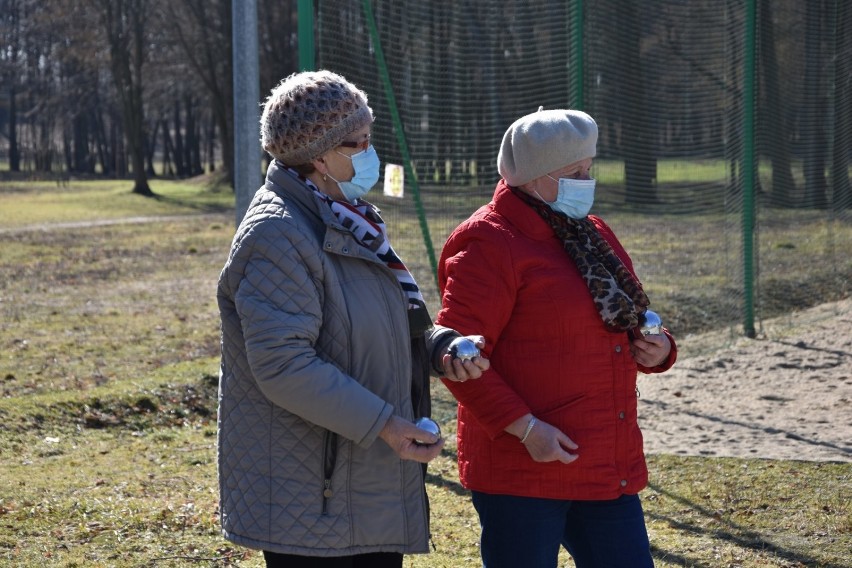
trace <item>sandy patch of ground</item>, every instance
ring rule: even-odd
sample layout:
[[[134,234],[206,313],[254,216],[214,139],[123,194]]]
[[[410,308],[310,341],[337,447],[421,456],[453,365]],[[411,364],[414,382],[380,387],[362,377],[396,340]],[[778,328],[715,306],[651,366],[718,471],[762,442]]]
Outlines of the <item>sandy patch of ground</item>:
[[[847,299],[793,314],[764,324],[758,339],[740,339],[727,346],[713,346],[713,335],[693,336],[678,340],[682,353],[674,368],[664,374],[639,376],[639,417],[647,453],[852,462],[852,300]]]

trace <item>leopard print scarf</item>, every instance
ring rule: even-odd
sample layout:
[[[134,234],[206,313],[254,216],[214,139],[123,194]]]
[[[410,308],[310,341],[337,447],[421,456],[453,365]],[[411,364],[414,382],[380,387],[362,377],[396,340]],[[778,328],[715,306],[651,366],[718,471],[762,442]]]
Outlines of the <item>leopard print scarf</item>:
[[[588,217],[577,220],[555,211],[544,202],[514,187],[509,187],[512,192],[536,211],[552,228],[555,234],[563,243],[564,249],[573,260],[585,281],[604,324],[609,331],[616,332],[626,331],[637,326],[639,314],[643,313],[650,303],[639,281],[623,264],[610,245],[601,235]]]

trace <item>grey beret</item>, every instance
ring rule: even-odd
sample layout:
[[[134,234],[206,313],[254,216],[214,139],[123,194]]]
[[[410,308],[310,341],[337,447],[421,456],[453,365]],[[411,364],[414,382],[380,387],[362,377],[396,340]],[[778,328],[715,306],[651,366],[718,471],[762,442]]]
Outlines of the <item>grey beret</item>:
[[[260,122],[262,148],[274,157],[290,167],[305,164],[338,146],[351,133],[373,122],[372,110],[368,107],[366,94],[340,75],[326,70],[312,72],[303,72],[290,75],[275,87],[265,103]]]
[[[581,111],[560,109],[554,110],[540,110],[517,119],[510,127],[504,135],[498,155],[498,171],[510,186],[518,187],[548,173],[578,161],[595,156],[598,131],[595,121],[587,114]]]

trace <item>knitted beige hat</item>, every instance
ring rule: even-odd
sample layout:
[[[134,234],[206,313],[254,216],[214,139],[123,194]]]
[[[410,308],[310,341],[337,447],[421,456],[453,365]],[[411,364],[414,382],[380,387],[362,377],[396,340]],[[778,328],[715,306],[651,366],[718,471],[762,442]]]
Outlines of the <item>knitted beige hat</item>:
[[[276,86],[266,101],[260,122],[262,148],[275,158],[289,166],[305,165],[340,144],[347,135],[373,122],[372,110],[368,107],[366,94],[338,74],[325,70],[311,72],[303,72],[292,74]]]
[[[510,186],[517,187],[553,171],[578,161],[595,156],[598,131],[595,121],[585,112],[574,110],[540,110],[515,120],[504,135],[498,155],[498,171]]]

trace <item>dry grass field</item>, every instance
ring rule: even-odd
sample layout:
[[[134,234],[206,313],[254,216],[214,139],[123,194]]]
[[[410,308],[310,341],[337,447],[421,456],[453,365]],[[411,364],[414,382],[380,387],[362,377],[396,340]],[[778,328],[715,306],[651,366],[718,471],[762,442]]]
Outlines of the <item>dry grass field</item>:
[[[0,186],[0,524],[0,565],[20,567],[192,567],[262,567],[261,555],[229,545],[218,532],[215,456],[218,337],[215,285],[233,233],[232,197],[197,184],[155,182],[153,187],[163,198],[152,200],[130,195],[126,186],[112,182],[72,183],[72,187],[4,182]],[[651,484],[643,496],[657,566],[715,568],[803,567],[850,568],[852,557],[852,463],[655,454],[650,456]],[[429,467],[428,490],[432,504],[434,553],[405,559],[406,567],[479,567],[476,516],[457,477],[454,456],[454,405],[444,388],[436,383],[436,415],[449,439],[444,454]],[[700,329],[697,312],[686,312],[678,319],[677,296],[663,302],[686,336]],[[682,363],[707,348],[684,339]],[[636,240],[641,262],[655,254],[654,243]],[[807,267],[790,264],[791,282],[808,280]],[[714,236],[696,234],[697,242],[711,241]],[[703,223],[683,220],[697,232]],[[563,555],[561,566],[574,565]]]

